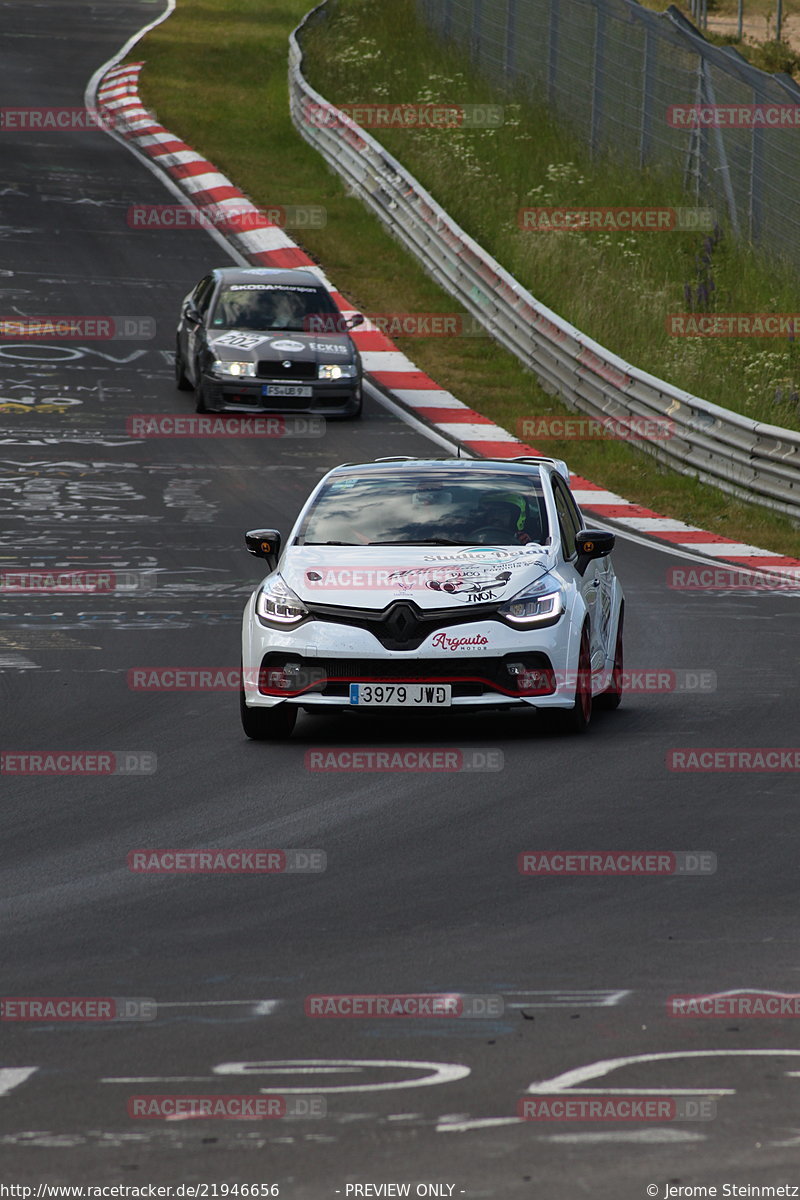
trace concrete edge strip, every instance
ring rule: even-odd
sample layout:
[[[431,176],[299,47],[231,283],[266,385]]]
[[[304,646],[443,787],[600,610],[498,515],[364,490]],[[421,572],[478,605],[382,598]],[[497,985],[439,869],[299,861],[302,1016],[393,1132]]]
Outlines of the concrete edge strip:
[[[142,105],[138,91],[138,78],[144,62],[112,66],[98,81],[95,94],[98,108],[118,136],[131,144],[178,187],[193,207],[188,208],[184,223],[212,229],[229,241],[252,265],[278,268],[303,267],[316,273],[345,317],[356,311],[325,275],[323,269],[298,247],[279,224],[275,224],[211,163],[162,126]],[[394,345],[375,325],[367,321],[363,327],[351,331],[370,379],[403,409],[439,434],[477,457],[509,458],[543,453],[518,439],[444,390]],[[776,575],[796,575],[800,560],[726,538],[654,512],[573,474],[570,482],[581,509],[617,527],[666,546],[717,561]]]

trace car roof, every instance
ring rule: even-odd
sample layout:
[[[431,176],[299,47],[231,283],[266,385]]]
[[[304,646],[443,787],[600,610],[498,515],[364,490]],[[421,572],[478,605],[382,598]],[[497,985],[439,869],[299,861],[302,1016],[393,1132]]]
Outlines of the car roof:
[[[333,474],[339,471],[349,472],[357,470],[385,471],[389,473],[406,469],[437,467],[456,471],[468,468],[491,472],[519,474],[521,478],[542,473],[542,469],[555,471],[569,482],[569,471],[564,461],[545,457],[528,456],[514,459],[464,458],[416,458],[408,456],[399,456],[390,458],[382,458],[371,461],[341,464],[328,473]]]
[[[318,276],[312,271],[305,268],[261,268],[226,267],[214,269],[213,273],[224,285],[265,282],[263,283],[324,287]]]

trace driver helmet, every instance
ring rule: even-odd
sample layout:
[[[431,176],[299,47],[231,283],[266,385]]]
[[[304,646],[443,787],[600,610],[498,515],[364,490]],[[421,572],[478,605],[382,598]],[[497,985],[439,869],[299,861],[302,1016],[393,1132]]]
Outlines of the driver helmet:
[[[527,514],[527,504],[523,496],[512,492],[505,492],[491,494],[482,500],[481,507],[484,512],[502,519],[503,524],[520,533],[524,531]]]

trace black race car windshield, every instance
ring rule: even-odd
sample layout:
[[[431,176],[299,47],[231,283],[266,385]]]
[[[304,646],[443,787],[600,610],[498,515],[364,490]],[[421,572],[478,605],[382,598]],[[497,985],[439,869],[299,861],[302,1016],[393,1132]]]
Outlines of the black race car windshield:
[[[423,472],[363,472],[336,476],[326,483],[304,520],[295,544],[384,545],[497,545],[544,544],[550,535],[541,483],[534,476],[465,468],[456,471],[431,469]]]
[[[335,332],[342,323],[341,315],[325,288],[299,285],[233,284],[223,288],[218,297],[211,316],[210,327],[214,330],[240,329],[261,331],[272,330],[313,333],[330,328]]]

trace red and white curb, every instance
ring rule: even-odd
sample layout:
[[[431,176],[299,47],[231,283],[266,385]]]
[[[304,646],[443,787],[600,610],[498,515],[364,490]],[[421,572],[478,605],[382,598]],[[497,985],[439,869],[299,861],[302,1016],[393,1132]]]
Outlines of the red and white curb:
[[[307,254],[297,246],[278,224],[241,232],[242,216],[261,211],[215,166],[166,129],[143,107],[138,92],[138,79],[143,62],[115,66],[106,72],[96,90],[97,107],[121,137],[131,143],[171,180],[199,210],[214,210],[208,221],[254,265],[277,268],[302,267],[313,271],[321,280],[345,317],[356,311]],[[449,439],[484,457],[504,458],[541,453],[458,400],[417,367],[377,328],[369,322],[352,332],[368,375],[406,410]],[[579,505],[585,511],[635,533],[692,554],[780,574],[782,569],[800,568],[800,560],[726,538],[660,514],[629,501],[574,474],[570,482]],[[225,220],[225,209],[231,209],[231,222]]]

